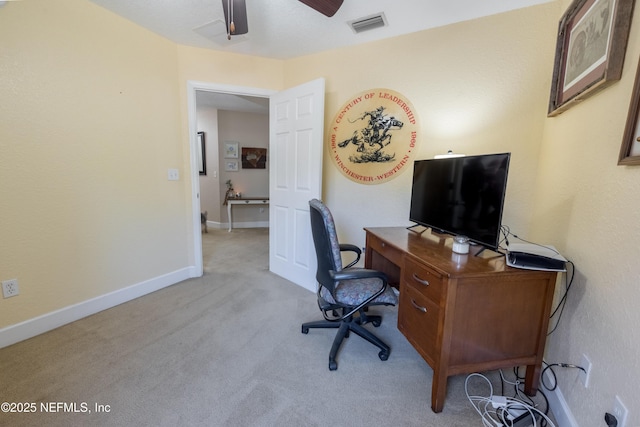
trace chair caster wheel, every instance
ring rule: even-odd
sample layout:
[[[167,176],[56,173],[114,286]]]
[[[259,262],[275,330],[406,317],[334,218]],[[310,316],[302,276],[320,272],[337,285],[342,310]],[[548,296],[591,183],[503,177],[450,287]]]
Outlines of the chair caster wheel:
[[[302,326],[301,332],[304,334],[308,334],[309,330],[309,328],[304,326]]]
[[[384,351],[380,351],[378,354],[380,360],[384,361],[388,360],[389,354],[389,353]]]
[[[335,361],[331,361],[330,359],[329,364],[329,369],[330,371],[334,371],[337,370],[337,362]]]
[[[381,325],[381,320],[375,320],[371,322],[373,326],[377,328],[378,327]]]

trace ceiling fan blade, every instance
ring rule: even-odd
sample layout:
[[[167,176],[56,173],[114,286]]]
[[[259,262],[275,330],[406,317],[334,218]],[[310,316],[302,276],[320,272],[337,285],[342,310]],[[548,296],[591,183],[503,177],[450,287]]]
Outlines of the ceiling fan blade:
[[[299,1],[321,13],[331,18],[338,10],[341,6],[344,0],[299,0]]]
[[[237,35],[246,34],[248,31],[248,24],[245,0],[222,0],[225,18],[225,24],[227,28],[227,33],[231,35]],[[229,32],[229,8],[231,6],[233,26],[236,31]]]

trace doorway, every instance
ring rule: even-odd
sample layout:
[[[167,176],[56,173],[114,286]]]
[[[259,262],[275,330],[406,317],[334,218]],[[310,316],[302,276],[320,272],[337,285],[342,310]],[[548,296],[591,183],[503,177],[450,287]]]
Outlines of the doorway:
[[[202,240],[200,229],[200,194],[199,175],[196,97],[198,91],[204,91],[269,99],[269,147],[271,160],[269,170],[269,270],[311,291],[316,287],[315,274],[316,261],[309,221],[309,200],[321,197],[324,118],[324,102],[325,82],[322,77],[279,92],[262,89],[239,87],[189,81],[187,93],[190,140],[190,166],[192,186],[193,255],[193,278],[203,275]]]
[[[187,96],[190,143],[190,165],[192,188],[192,201],[193,243],[192,249],[193,265],[192,277],[200,277],[203,273],[203,261],[201,227],[200,223],[201,203],[200,174],[199,160],[197,155],[198,151],[198,141],[197,137],[198,127],[198,105],[197,100],[198,94],[207,96],[213,100],[217,99],[221,103],[235,101],[239,105],[257,98],[269,100],[269,97],[276,92],[265,89],[243,87],[190,81],[187,85]]]
[[[234,194],[253,198],[269,198],[269,165],[266,159],[269,143],[269,98],[253,97],[198,90],[196,94],[197,127],[203,149],[198,151],[202,158],[199,178],[201,211],[206,212],[209,226],[213,228],[229,228],[229,217],[227,208],[224,204],[227,191],[232,188]],[[234,207],[234,228],[257,228],[268,227],[268,206],[251,205]],[[254,153],[260,153],[259,159]]]

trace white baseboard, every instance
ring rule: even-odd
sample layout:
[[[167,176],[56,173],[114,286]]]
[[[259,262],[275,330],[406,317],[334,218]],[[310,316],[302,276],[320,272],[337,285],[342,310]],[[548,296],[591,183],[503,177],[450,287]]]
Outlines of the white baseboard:
[[[177,283],[195,276],[193,267],[188,267],[154,278],[78,303],[28,320],[23,322],[0,329],[0,348],[5,347],[52,330],[59,327],[91,315]]]
[[[269,226],[269,222],[267,221],[257,221],[253,222],[234,222],[233,224],[233,228],[268,228]],[[227,228],[228,226],[228,222],[226,226]]]
[[[579,427],[579,425],[575,419],[564,397],[560,388],[556,387],[554,391],[543,390],[549,402],[549,407],[555,418],[557,427]],[[546,384],[553,385],[555,380],[547,370],[545,377]]]
[[[256,221],[254,222],[233,222],[233,228],[269,228],[269,221]],[[213,228],[228,229],[229,225],[228,223],[223,223],[211,221],[207,221],[207,227]]]

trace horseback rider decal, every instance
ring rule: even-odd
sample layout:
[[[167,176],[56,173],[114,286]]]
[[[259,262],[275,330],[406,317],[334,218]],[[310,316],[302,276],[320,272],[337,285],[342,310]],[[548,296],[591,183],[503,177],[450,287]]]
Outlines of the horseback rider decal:
[[[391,161],[395,158],[395,154],[389,155],[382,152],[383,148],[391,143],[392,136],[390,132],[391,129],[402,129],[403,123],[395,118],[384,114],[385,107],[381,106],[372,111],[365,111],[357,120],[364,120],[369,117],[367,126],[359,130],[354,131],[351,138],[338,143],[338,147],[343,148],[352,143],[357,146],[358,155],[348,157],[353,163],[373,162],[386,162]]]
[[[354,97],[339,110],[332,124],[329,147],[333,159],[340,171],[348,178],[364,184],[378,184],[389,180],[398,175],[411,160],[416,150],[417,134],[417,120],[413,108],[406,98],[396,92],[386,89],[375,89],[358,94]]]

